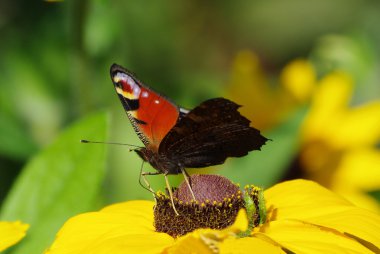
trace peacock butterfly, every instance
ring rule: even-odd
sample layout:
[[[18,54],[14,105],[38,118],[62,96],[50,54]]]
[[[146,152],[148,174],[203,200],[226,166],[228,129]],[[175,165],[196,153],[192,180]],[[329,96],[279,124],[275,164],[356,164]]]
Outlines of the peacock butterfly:
[[[135,131],[146,147],[134,149],[142,159],[148,162],[158,171],[152,174],[164,174],[169,192],[171,192],[166,176],[170,174],[176,174],[183,173],[187,182],[187,174],[184,168],[198,168],[221,164],[229,157],[241,157],[247,155],[249,151],[258,150],[265,144],[268,139],[262,136],[258,130],[250,126],[250,121],[238,112],[239,105],[225,98],[217,98],[206,100],[190,111],[178,106],[167,98],[154,91],[142,83],[129,71],[114,63],[110,69],[110,74],[118,96]]]

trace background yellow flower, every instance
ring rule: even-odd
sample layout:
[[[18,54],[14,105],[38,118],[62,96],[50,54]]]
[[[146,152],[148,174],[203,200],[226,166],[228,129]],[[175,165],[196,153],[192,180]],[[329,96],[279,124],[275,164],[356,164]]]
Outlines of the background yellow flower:
[[[240,110],[248,115],[254,124],[261,124],[264,129],[270,129],[276,133],[276,128],[281,129],[281,124],[293,118],[289,117],[302,111],[302,116],[293,138],[297,139],[297,152],[288,156],[294,156],[294,160],[289,166],[285,175],[286,179],[301,177],[314,180],[336,191],[357,205],[376,211],[380,211],[379,201],[368,193],[377,193],[380,189],[378,144],[380,143],[380,100],[353,104],[354,92],[358,87],[353,76],[341,70],[335,70],[319,77],[316,68],[311,62],[304,59],[299,59],[292,61],[283,68],[279,79],[269,82],[270,76],[261,69],[260,62],[256,56],[248,51],[243,51],[236,56],[235,63],[232,69],[232,80],[227,88],[227,94],[243,102],[245,106]],[[278,139],[273,135],[274,143],[283,141]]]
[[[14,245],[20,241],[21,241],[21,239],[25,237],[27,229],[29,228],[29,225],[21,223],[20,221],[12,222],[10,222],[0,221],[0,252]]]
[[[333,189],[358,205],[379,211],[379,206],[376,200],[365,194],[380,189],[379,158],[379,152],[376,146],[380,141],[380,100],[355,106],[349,106],[353,87],[351,78],[343,73],[332,73],[322,79],[313,96],[310,109],[302,126],[301,135],[300,163],[306,178],[314,179],[324,185]]]

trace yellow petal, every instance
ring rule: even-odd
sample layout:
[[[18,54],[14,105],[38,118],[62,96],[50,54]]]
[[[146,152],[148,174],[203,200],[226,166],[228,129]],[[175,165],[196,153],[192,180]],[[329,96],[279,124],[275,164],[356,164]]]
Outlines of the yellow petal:
[[[326,138],[331,138],[336,130],[336,125],[339,125],[341,116],[347,107],[352,94],[352,80],[346,74],[340,73],[332,73],[324,78],[320,83],[319,86],[314,95],[310,111],[305,120],[302,127],[302,138],[304,141],[315,140]]]
[[[327,217],[326,215],[322,216],[304,219],[305,222],[311,223],[320,226],[333,229],[343,234],[346,234],[350,236],[355,236],[355,239],[360,239],[373,245],[380,251],[380,217],[379,215],[365,209],[359,208],[352,206],[338,212],[330,213]]]
[[[380,101],[376,101],[355,108],[349,109],[342,117],[339,121],[339,130],[336,130],[335,135],[331,136],[334,142],[335,147],[351,148],[355,148],[360,146],[369,145],[375,145],[379,142],[380,138]]]
[[[267,208],[270,213],[274,211],[276,212],[273,214],[268,214],[268,216],[276,216],[271,218],[272,220],[276,220],[288,218],[299,218],[297,219],[305,218],[327,214],[338,211],[346,206],[352,206],[351,203],[316,183],[312,181],[304,180],[293,180],[291,181],[287,181],[276,185],[268,189],[264,192]]]
[[[313,182],[304,180],[295,180],[276,185],[265,192],[266,201],[268,210],[268,221],[272,221],[302,220],[303,222],[328,228],[344,234],[348,234],[369,243],[379,247],[380,243],[380,217],[370,211],[353,206],[352,204],[330,191]],[[276,224],[269,223],[271,226]]]
[[[380,151],[373,149],[356,149],[346,153],[342,159],[340,164],[334,176],[333,181],[333,187],[336,188],[342,189],[346,186],[352,189],[362,190],[367,192],[371,191],[375,191],[380,189]],[[380,111],[378,117],[380,120]]]
[[[315,254],[319,253],[323,254],[328,253],[341,253],[374,254],[372,252],[357,241],[345,235],[333,230],[312,225],[298,221],[283,220],[281,221],[277,221],[271,222],[262,228],[262,233],[255,233],[254,236],[264,240],[268,238],[269,241],[273,241],[277,243],[281,246],[295,253],[302,253]]]
[[[160,252],[173,243],[174,239],[167,234],[154,232],[153,223],[153,202],[145,201],[131,201],[110,206],[98,212],[87,213],[76,216],[67,221],[58,233],[55,241],[47,252],[50,254],[69,253],[73,254],[78,253],[137,253],[141,254],[146,253],[156,253]]]
[[[200,237],[199,233],[193,232],[181,237],[176,241],[174,245],[166,249],[164,253],[171,254],[184,254],[191,253],[208,254],[212,254],[213,252],[213,248],[218,248],[213,246],[213,240],[211,239],[207,239],[207,237],[203,238]]]
[[[343,188],[338,188],[334,186],[332,186],[332,190],[346,199],[355,205],[355,206],[369,210],[376,213],[380,214],[380,205],[379,201],[375,198],[364,192],[357,189],[347,188],[341,187]]]
[[[351,97],[352,97],[353,83],[351,77],[346,74],[342,72],[336,72],[330,74],[326,76],[321,80],[318,88],[314,96],[312,104],[312,108],[315,113],[326,115],[334,114],[347,107]]]
[[[281,253],[285,253],[279,246],[257,238],[253,237],[248,237],[244,238],[231,238],[227,239],[222,243],[220,245],[220,254],[227,253],[240,254],[251,253],[274,254]]]
[[[234,223],[229,227],[224,230],[236,232],[244,231],[247,229],[248,223],[246,211],[245,209],[240,209]]]
[[[21,223],[20,221],[12,222],[10,222],[0,221],[0,251],[2,251],[20,241],[26,234],[26,232],[29,227],[29,225]]]
[[[153,213],[153,207],[155,203],[151,201],[141,200],[142,201],[136,200],[138,201],[131,201],[120,203],[110,205],[100,210],[101,212],[112,213],[125,213],[126,211],[130,212],[133,211],[140,212],[140,214],[147,214],[146,218],[149,220],[153,220],[153,216],[147,216]]]
[[[295,99],[301,102],[305,101],[309,98],[313,91],[315,86],[316,80],[316,76],[314,68],[311,63],[307,61],[302,59],[298,59],[293,61],[286,66],[283,70],[281,76],[281,82],[285,89],[291,93]]]

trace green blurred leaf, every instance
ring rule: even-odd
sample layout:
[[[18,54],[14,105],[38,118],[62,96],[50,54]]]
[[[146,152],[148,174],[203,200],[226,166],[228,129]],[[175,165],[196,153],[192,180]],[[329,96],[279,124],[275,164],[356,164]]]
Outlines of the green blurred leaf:
[[[239,183],[243,186],[249,184],[254,184],[265,187],[269,187],[281,179],[285,171],[294,158],[298,150],[299,142],[299,128],[305,113],[305,109],[301,109],[295,113],[293,117],[290,117],[288,121],[281,125],[265,136],[273,141],[268,141],[261,151],[255,151],[242,158],[234,158],[229,160],[223,170],[216,172],[228,177],[233,180]]]
[[[0,118],[0,154],[8,156],[15,159],[22,159],[28,156],[36,150],[36,146],[28,135],[27,135],[25,130],[18,124],[10,118],[2,114]]]
[[[85,47],[92,56],[98,56],[107,53],[111,50],[116,38],[117,38],[123,28],[122,17],[114,14],[120,6],[113,2],[100,0],[95,0],[91,2],[88,11],[88,16],[87,20],[85,24],[84,37],[84,43]]]
[[[57,134],[65,118],[64,112],[70,107],[65,107],[62,103],[62,98],[64,98],[64,93],[55,94],[53,91],[57,82],[55,80],[46,78],[39,65],[35,64],[33,60],[18,52],[10,52],[5,55],[7,62],[7,67],[3,74],[6,81],[1,90],[7,94],[5,105],[9,105],[8,114],[21,122],[26,128],[37,144],[49,144]],[[24,81],[20,83],[20,72]]]
[[[54,143],[41,152],[28,163],[12,189],[4,204],[0,218],[4,220],[21,220],[31,225],[26,238],[11,253],[32,253],[41,253],[54,238],[56,232],[68,218],[79,213],[93,209],[96,198],[103,181],[105,168],[105,146],[80,144],[79,140],[84,138],[100,140],[105,140],[107,121],[107,114],[101,113],[86,118],[75,124],[59,136]]]

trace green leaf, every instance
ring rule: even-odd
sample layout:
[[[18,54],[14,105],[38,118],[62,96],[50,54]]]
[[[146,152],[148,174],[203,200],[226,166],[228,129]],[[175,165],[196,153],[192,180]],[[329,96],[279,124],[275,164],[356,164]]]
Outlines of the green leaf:
[[[36,150],[36,146],[23,128],[12,119],[4,114],[2,114],[0,118],[0,154],[8,156],[14,159],[23,159],[30,155]]]
[[[99,145],[88,145],[80,143],[80,139],[105,140],[107,123],[107,116],[104,112],[86,118],[75,124],[62,133],[52,144],[32,159],[23,170],[12,189],[3,206],[0,218],[4,220],[20,220],[31,225],[26,238],[12,250],[12,254],[21,253],[41,253],[52,242],[57,231],[67,219],[79,213],[92,210],[103,181],[105,170],[105,146]]]

